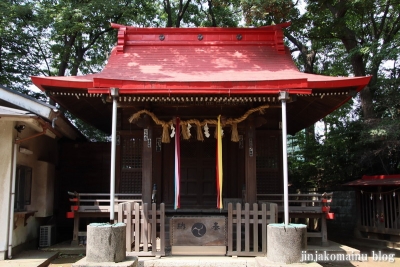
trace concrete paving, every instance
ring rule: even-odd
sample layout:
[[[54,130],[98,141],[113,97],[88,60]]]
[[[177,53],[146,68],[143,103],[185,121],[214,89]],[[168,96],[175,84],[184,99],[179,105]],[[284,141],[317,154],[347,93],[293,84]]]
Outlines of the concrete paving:
[[[255,257],[237,257],[237,258],[222,256],[169,256],[167,257],[157,258],[143,257],[139,257],[139,267],[256,267]]]
[[[116,263],[117,262],[88,262],[86,257],[73,264],[72,263],[72,267],[137,267],[138,265],[138,258],[134,256],[127,256],[124,260]]]
[[[240,257],[218,256],[172,256],[167,254],[167,256],[159,258],[153,257],[139,257],[138,266],[145,267],[181,267],[185,266],[190,267],[236,267],[275,267],[279,266],[298,267],[315,267],[320,265],[314,262],[310,263],[292,264],[287,265],[274,263],[270,261],[265,257]],[[50,247],[44,249],[46,250],[38,250],[26,251],[19,254],[14,258],[10,260],[0,261],[0,267],[47,267],[52,260],[57,258],[58,254],[68,254],[85,255],[85,246],[71,246],[70,242],[66,242]],[[357,254],[361,251],[335,242],[329,241],[329,246],[323,247],[316,243],[308,243],[306,253],[313,254],[321,254],[325,252],[331,254]]]
[[[50,262],[58,256],[59,252],[53,251],[30,250],[28,251],[24,251],[15,256],[13,259],[3,260],[5,261],[0,261],[0,267],[44,267],[48,266]]]
[[[265,257],[256,257],[255,260],[255,267],[280,267],[284,266],[289,267],[321,267],[321,265],[316,262],[303,263],[299,263],[285,264],[272,262]]]

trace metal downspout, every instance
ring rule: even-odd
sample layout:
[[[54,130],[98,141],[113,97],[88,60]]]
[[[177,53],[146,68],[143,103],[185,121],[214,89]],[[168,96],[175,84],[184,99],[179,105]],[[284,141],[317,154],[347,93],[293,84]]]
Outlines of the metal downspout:
[[[16,161],[18,148],[18,144],[16,142],[13,147],[13,151],[12,168],[11,178],[10,197],[9,213],[8,236],[8,258],[12,260],[12,242],[13,238],[14,220],[14,210],[15,194],[16,174]]]
[[[282,103],[282,110],[281,108],[282,116],[282,137],[283,165],[284,199],[284,221],[285,225],[289,225],[289,217],[288,184],[288,172],[287,151],[287,131],[286,106],[286,102],[289,98],[289,93],[285,91],[281,91],[279,97]]]
[[[119,89],[117,88],[110,88],[110,93],[113,99],[112,114],[112,126],[111,147],[111,163],[110,184],[110,221],[112,222],[114,219],[114,215],[115,193],[115,181],[116,149],[116,137],[117,115],[117,98],[119,93]]]

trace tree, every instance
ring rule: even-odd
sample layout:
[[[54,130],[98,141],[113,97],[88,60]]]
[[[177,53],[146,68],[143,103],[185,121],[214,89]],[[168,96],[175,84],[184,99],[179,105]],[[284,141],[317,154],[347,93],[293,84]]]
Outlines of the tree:
[[[341,41],[346,51],[355,76],[372,75],[372,79],[368,87],[361,91],[360,100],[362,111],[363,127],[361,139],[365,149],[361,158],[365,164],[370,166],[368,172],[394,173],[398,171],[398,146],[399,134],[397,121],[398,112],[394,112],[393,106],[386,105],[393,99],[398,99],[398,90],[392,85],[396,83],[395,75],[390,76],[382,72],[384,62],[388,60],[398,61],[400,38],[400,1],[371,0],[361,1],[342,1],[309,1],[310,10],[315,13],[318,9],[319,14],[326,14],[326,26],[331,29],[330,34]]]
[[[27,87],[30,83],[30,76],[39,74],[44,53],[41,49],[41,41],[37,36],[41,35],[43,29],[39,20],[34,11],[34,4],[30,1],[2,1],[0,4],[0,83],[5,86],[23,92],[28,93]],[[40,97],[40,95],[35,96]]]
[[[151,2],[146,0],[120,0],[111,2],[104,0],[18,0],[0,2],[0,26],[0,83],[21,91],[30,83],[29,75],[78,75],[99,72],[116,40],[116,31],[111,30],[110,22],[138,26],[172,27],[217,26],[221,27],[236,26],[243,20],[249,26],[258,26],[291,21],[292,25],[284,32],[286,41],[299,68],[303,72],[339,76],[373,75],[371,83],[359,96],[360,108],[344,108],[324,120],[327,129],[326,136],[322,137],[311,127],[304,133],[299,133],[299,142],[306,141],[298,152],[310,162],[309,169],[310,177],[325,175],[321,170],[326,169],[315,151],[326,156],[332,166],[339,166],[339,157],[333,158],[325,151],[336,148],[343,138],[355,141],[348,143],[353,159],[358,158],[357,166],[361,170],[371,173],[379,172],[392,173],[399,170],[399,119],[399,53],[400,1],[368,0],[322,0],[312,1],[268,0],[264,1],[248,0],[167,0]],[[356,115],[349,119],[346,111]],[[392,65],[382,65],[389,61]]]
[[[96,72],[101,70],[108,56],[104,51],[110,51],[116,41],[116,35],[112,28],[110,23],[134,24],[140,26],[151,26],[156,16],[156,8],[147,0],[140,1],[126,0],[113,2],[102,0],[81,1],[69,0],[60,1],[46,0],[41,0],[39,6],[42,17],[47,21],[49,33],[48,38],[51,45],[49,49],[52,56],[51,69],[56,70],[46,74],[59,76],[84,74]]]
[[[207,27],[224,27],[228,26],[233,27],[237,26],[241,18],[240,2],[237,0],[232,1],[220,0],[163,0],[162,2],[163,8],[160,17],[166,21],[165,27],[179,27],[183,26],[190,27],[206,26]]]
[[[394,173],[399,171],[399,154],[398,147],[399,137],[398,124],[399,102],[398,71],[399,37],[400,3],[396,1],[368,0],[364,1],[333,0],[305,1],[304,12],[300,12],[299,1],[270,0],[266,1],[247,0],[242,3],[247,23],[259,25],[292,21],[292,25],[284,32],[292,51],[300,52],[296,58],[300,69],[306,72],[328,75],[358,76],[373,75],[371,82],[360,94],[355,103],[361,108],[343,108],[323,120],[327,130],[323,140],[318,135],[314,136],[312,128],[295,136],[298,147],[294,160],[298,163],[291,173],[297,173],[301,169],[312,184],[319,175],[326,184],[332,179],[332,174],[336,175],[336,180],[342,181],[362,172],[371,174],[380,173]],[[382,64],[389,60],[394,63],[393,68],[385,69]],[[347,148],[343,154],[333,154],[338,147]],[[319,161],[321,154],[327,165]],[[354,115],[350,120],[346,111]],[[353,160],[344,160],[345,156]],[[355,170],[338,172],[338,170]]]

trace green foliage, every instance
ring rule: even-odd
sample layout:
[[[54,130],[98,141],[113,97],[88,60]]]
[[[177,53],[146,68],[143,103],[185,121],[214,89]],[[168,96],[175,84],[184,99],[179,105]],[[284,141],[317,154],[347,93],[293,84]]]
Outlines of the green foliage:
[[[363,166],[362,158],[363,144],[359,142],[361,133],[362,125],[357,119],[357,112],[352,109],[351,103],[348,103],[325,118],[319,125],[323,125],[323,129],[318,129],[315,134],[311,134],[304,130],[289,138],[291,145],[288,151],[293,151],[288,155],[289,167],[290,172],[289,176],[294,186],[301,189],[313,187],[322,188],[337,186],[347,181],[353,180],[363,174],[367,170]]]
[[[69,119],[71,122],[89,141],[94,142],[110,142],[111,140],[110,136],[97,129],[78,118],[72,114],[68,112],[65,112],[65,117]]]
[[[364,162],[370,166],[369,171],[372,175],[378,172],[390,174],[397,173],[400,171],[400,113],[400,73],[399,68],[395,65],[391,68],[383,68],[379,73],[374,98],[374,108],[377,118],[373,120],[368,120],[364,122],[365,126],[362,131],[360,140],[363,145],[364,151],[362,158]]]
[[[42,17],[47,21],[49,34],[47,36],[51,44],[50,51],[52,55],[51,66],[52,72],[48,75],[73,75],[93,73],[101,70],[108,56],[107,50],[109,52],[116,42],[116,31],[112,29],[110,23],[130,24],[144,26],[152,26],[156,16],[157,6],[152,5],[150,1],[134,1],[130,0],[120,1],[111,1],[100,0],[82,1],[66,0],[62,1],[42,0],[39,5],[43,15]]]
[[[173,27],[234,27],[238,25],[241,19],[241,9],[239,0],[230,1],[222,0],[163,0],[162,3],[163,8],[159,12],[160,22],[160,26]]]
[[[313,186],[329,186],[358,178],[363,174],[388,174],[399,173],[399,140],[400,134],[398,117],[400,100],[398,59],[400,43],[399,34],[400,2],[396,1],[366,0],[364,1],[325,0],[321,1],[307,1],[306,12],[297,18],[297,22],[309,21],[305,24],[300,22],[303,39],[290,31],[294,29],[289,27],[287,36],[293,35],[291,48],[297,47],[301,53],[313,51],[317,52],[312,72],[328,75],[339,76],[364,75],[369,74],[373,76],[370,84],[357,99],[354,110],[347,110],[345,113],[338,111],[325,118],[326,132],[321,136],[316,134],[311,144],[305,143],[303,133],[298,133],[294,138],[298,144],[295,156],[291,158],[291,172],[294,183],[300,185],[309,183]],[[296,41],[300,41],[304,44],[304,35],[311,44],[310,49],[301,51],[300,47]],[[309,62],[305,61],[306,57],[298,56],[297,61],[302,70]],[[388,60],[392,60],[394,68],[388,68],[384,63]],[[353,114],[350,120],[346,119],[349,114]],[[365,94],[370,90],[371,94]]]
[[[258,26],[268,24],[275,24],[280,23],[284,21],[289,21],[293,14],[293,12],[296,13],[297,11],[294,7],[293,1],[289,0],[268,0],[264,1],[258,0],[243,0],[242,2],[244,17],[247,25],[251,25]]]
[[[40,31],[39,24],[39,20],[34,11],[34,4],[26,1],[0,1],[0,84],[7,86],[7,87],[19,90],[29,84],[30,81],[29,76],[39,74],[38,67],[41,63],[41,53],[36,34]]]

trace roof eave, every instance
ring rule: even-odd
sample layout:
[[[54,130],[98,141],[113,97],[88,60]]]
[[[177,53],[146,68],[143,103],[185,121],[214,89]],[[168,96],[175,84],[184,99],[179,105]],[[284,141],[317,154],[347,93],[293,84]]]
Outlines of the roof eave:
[[[49,126],[47,132],[51,131],[54,135],[61,136],[60,133],[73,140],[79,138],[78,131],[72,126],[68,123],[64,117],[60,118],[60,115],[56,107],[42,102],[25,95],[19,93],[6,88],[0,87],[0,99],[11,104],[20,108],[28,111],[33,114],[24,114],[9,116],[1,116],[6,120],[19,120],[23,118],[25,120],[29,119],[29,123],[33,118],[37,121],[41,120],[40,124],[50,124],[42,119],[45,119],[53,123],[53,120],[57,120],[57,129]]]
[[[40,102],[40,101],[5,88],[0,88],[0,99],[1,99],[11,104],[19,107],[25,110],[27,110],[40,116],[51,120],[51,119],[55,117],[55,113],[56,107]]]

